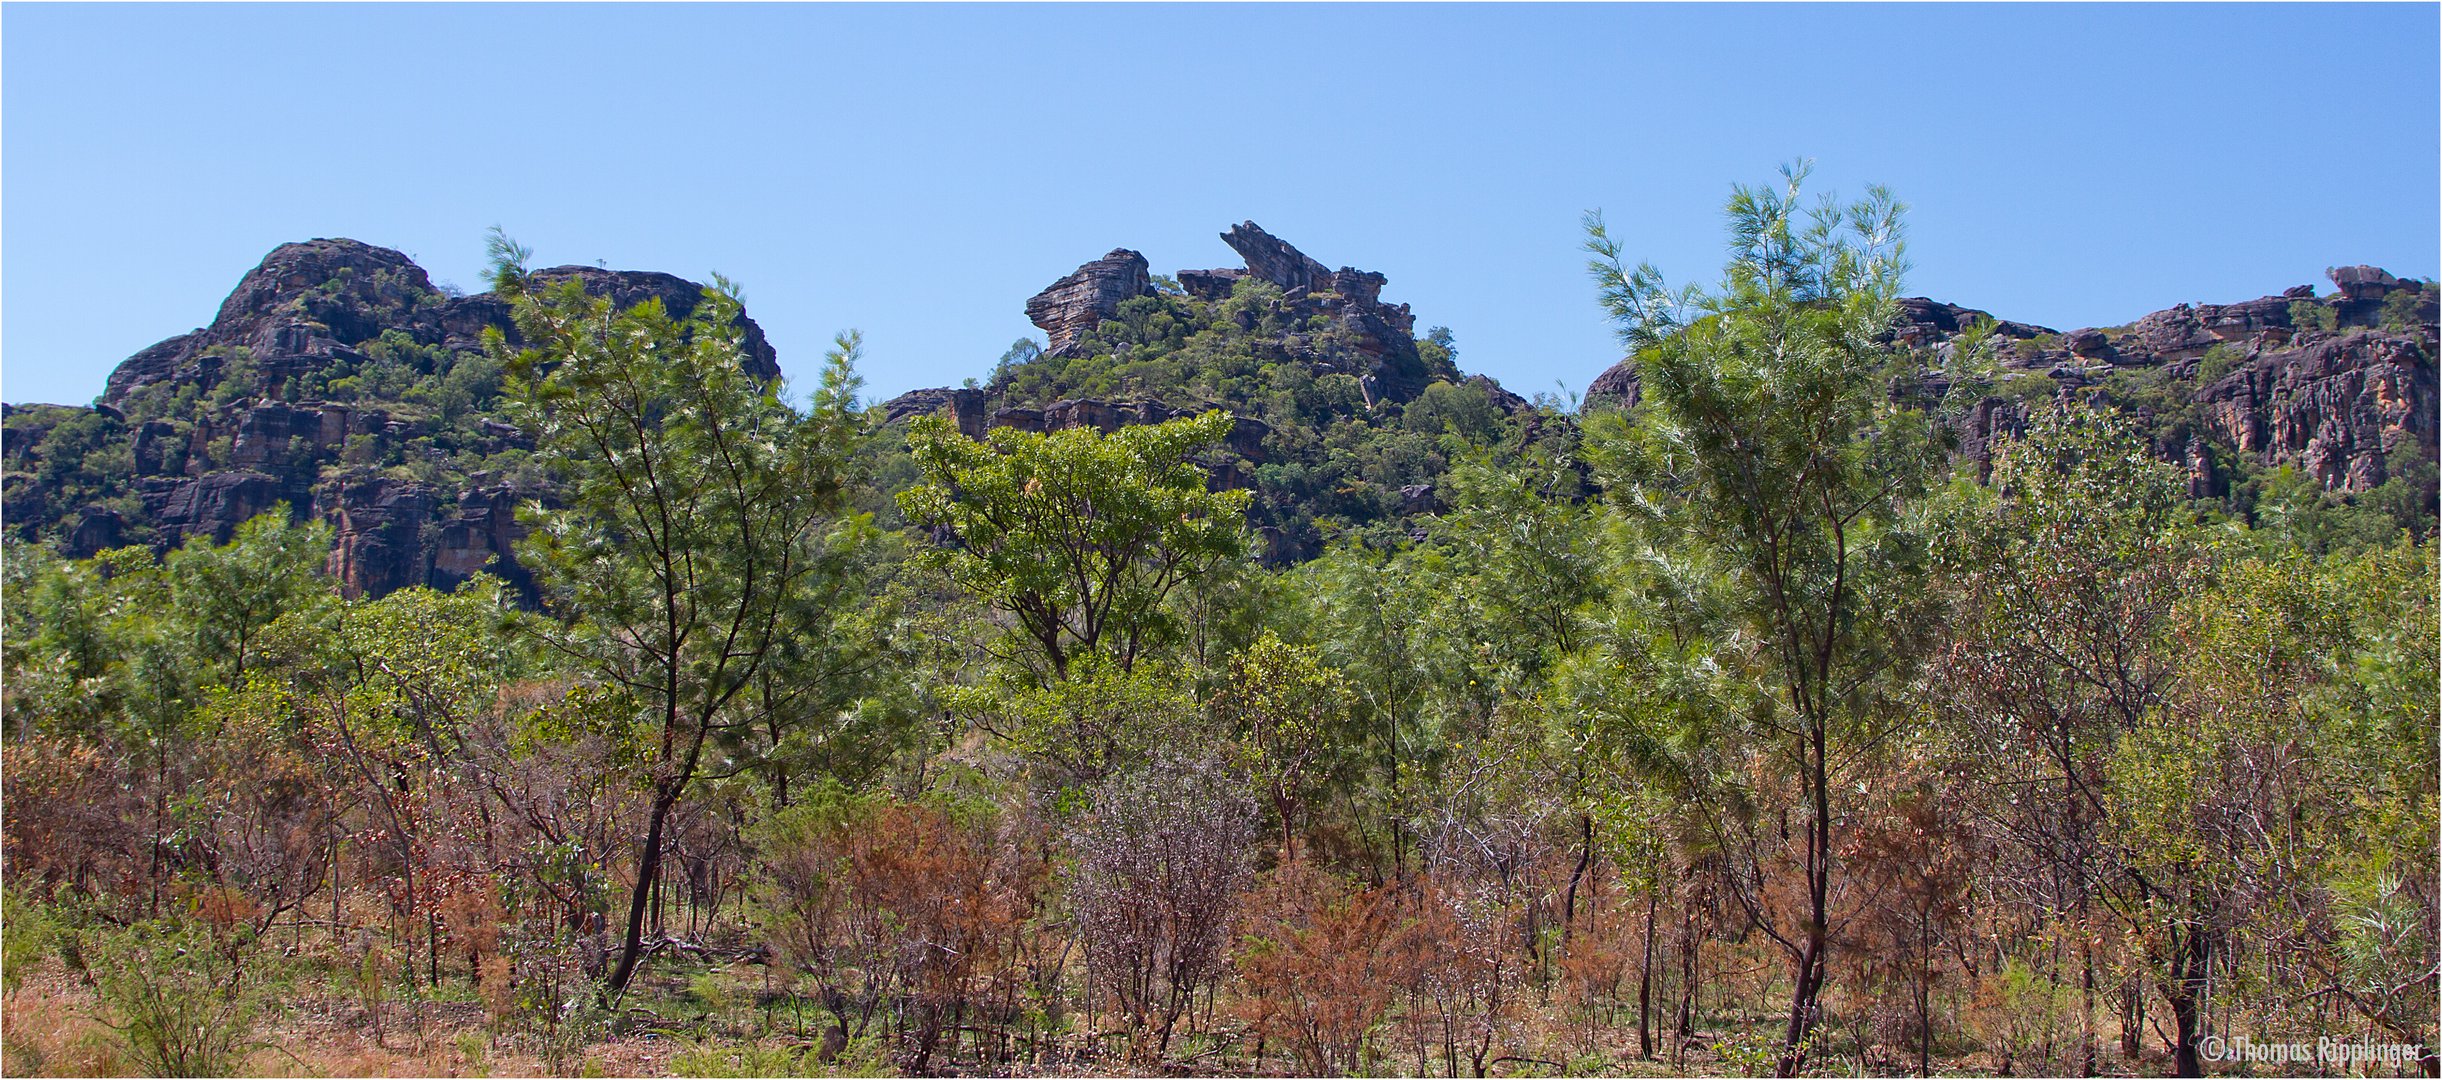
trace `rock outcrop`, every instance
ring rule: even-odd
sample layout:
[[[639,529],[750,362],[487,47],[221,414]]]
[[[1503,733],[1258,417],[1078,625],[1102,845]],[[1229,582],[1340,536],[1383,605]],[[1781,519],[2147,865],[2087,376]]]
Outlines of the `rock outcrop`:
[[[1373,395],[1405,402],[1432,380],[1419,361],[1412,314],[1407,304],[1387,305],[1379,300],[1386,276],[1349,267],[1332,270],[1248,220],[1221,234],[1221,239],[1242,257],[1246,268],[1182,271],[1177,278],[1190,295],[1211,303],[1227,298],[1239,280],[1254,277],[1281,289],[1280,305],[1288,323],[1302,326],[1318,315],[1337,332],[1335,345],[1344,345],[1353,355],[1337,355],[1327,346],[1310,348],[1306,358],[1320,365],[1358,375]]]
[[[521,532],[513,508],[550,494],[492,480],[440,487],[387,474],[373,465],[415,456],[438,462],[445,447],[480,458],[532,444],[510,425],[477,416],[441,417],[432,407],[379,400],[310,401],[311,376],[344,364],[356,371],[398,334],[429,356],[478,352],[490,327],[517,341],[508,303],[493,295],[444,296],[422,268],[400,252],[348,239],[319,239],[277,247],[237,283],[209,325],[140,350],[113,370],[97,407],[34,406],[9,408],[6,502],[9,529],[28,538],[49,527],[63,551],[80,557],[134,538],[164,549],[199,535],[224,543],[238,524],[285,502],[296,517],[317,516],[333,525],[332,572],[350,595],[378,595],[413,584],[450,588],[479,572],[490,572],[526,589],[531,582],[510,553]],[[124,440],[133,475],[107,478],[123,492],[121,508],[58,506],[38,477],[53,416],[91,416],[108,440]],[[704,298],[703,286],[669,274],[566,265],[532,273],[536,288],[572,280],[623,308],[656,299],[676,318],[689,317]],[[777,357],[760,327],[741,312],[742,365],[759,379],[778,379]],[[171,416],[157,408],[163,394],[191,388],[208,402]],[[134,409],[134,398],[149,394],[156,408]]]
[[[1116,248],[1101,258],[1083,265],[1028,300],[1024,309],[1030,321],[1045,331],[1048,341],[1046,355],[1058,357],[1072,356],[1078,337],[1116,315],[1122,301],[1154,294],[1146,260],[1139,252]]]
[[[885,424],[894,424],[910,418],[947,412],[960,432],[972,439],[981,439],[988,428],[992,426],[987,394],[979,388],[933,388],[907,392],[881,405]]]
[[[1408,401],[1430,383],[1413,336],[1414,320],[1407,304],[1389,305],[1379,300],[1386,276],[1349,267],[1332,270],[1248,220],[1220,235],[1246,262],[1243,268],[1180,271],[1176,278],[1190,298],[1210,305],[1228,300],[1240,280],[1261,280],[1280,290],[1275,305],[1284,325],[1308,327],[1318,315],[1333,334],[1288,334],[1280,344],[1289,354],[1321,371],[1356,375],[1369,400]],[[895,423],[913,416],[946,413],[967,436],[978,439],[994,427],[1047,432],[1085,423],[1108,431],[1127,424],[1160,422],[1182,412],[1160,401],[1119,402],[1079,399],[1033,407],[995,405],[989,392],[980,389],[928,388],[902,394],[881,405],[887,422]],[[1084,264],[1035,295],[1025,304],[1028,319],[1047,334],[1046,357],[1078,356],[1083,336],[1117,315],[1121,302],[1155,294],[1143,255],[1123,247]],[[1468,379],[1498,406],[1514,412],[1529,404],[1485,376]],[[1260,422],[1243,418],[1232,442],[1251,458],[1261,447]]]
[[[2436,373],[2432,351],[2407,338],[2362,329],[2334,335],[2309,334],[2296,346],[2253,353],[2245,365],[2195,394],[2210,434],[2265,463],[2293,465],[2333,490],[2364,491],[2382,484],[2391,474],[2391,461],[2405,449],[2414,448],[2430,459],[2436,451]]]
[[[2229,492],[2223,449],[2267,466],[2292,465],[2336,491],[2365,491],[2385,482],[2403,451],[2434,459],[2437,450],[2436,327],[2442,292],[2368,265],[2329,270],[2335,292],[2319,297],[2310,285],[2232,304],[2180,304],[2116,328],[2080,328],[2064,333],[1922,298],[1903,299],[1893,339],[1921,351],[1933,370],[1947,364],[1949,346],[1973,321],[1991,321],[2000,366],[2009,371],[2044,375],[2056,393],[2112,396],[2114,370],[2156,369],[2161,379],[2180,384],[2196,423],[2170,423],[2158,433],[2155,454],[2188,470],[2191,497],[2216,497]],[[1983,465],[1995,442],[2023,432],[2029,411],[2023,399],[1990,397],[1946,416],[1962,456]],[[1625,360],[1600,374],[1588,388],[1587,403],[1632,407],[1638,392],[1636,367]],[[1926,380],[1939,384],[1944,375],[1929,369]]]
[[[210,325],[154,344],[124,361],[109,375],[101,401],[118,406],[137,388],[162,382],[215,383],[232,355],[242,349],[274,396],[286,380],[343,359],[362,360],[357,347],[390,331],[403,332],[420,345],[438,345],[459,352],[480,350],[483,329],[496,326],[517,340],[508,305],[495,295],[447,297],[436,290],[425,271],[400,252],[348,239],[319,239],[280,246],[240,280]],[[659,298],[675,318],[686,318],[701,301],[703,287],[670,274],[564,266],[533,272],[534,284],[545,287],[575,277],[592,295],[607,295],[622,307]],[[758,325],[741,314],[750,372],[767,379],[779,376],[776,357]]]

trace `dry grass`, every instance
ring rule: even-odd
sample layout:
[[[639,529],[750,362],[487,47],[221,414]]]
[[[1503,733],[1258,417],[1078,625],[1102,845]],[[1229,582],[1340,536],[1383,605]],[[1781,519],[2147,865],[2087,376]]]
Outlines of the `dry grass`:
[[[387,1005],[384,1035],[377,1039],[362,1007],[353,1002],[309,993],[287,1002],[284,1014],[270,1020],[258,1034],[263,1045],[246,1060],[246,1074],[274,1077],[547,1076],[540,1056],[499,1039],[488,1029],[480,1006],[464,1003],[423,1004],[420,1023],[410,1017],[407,1005]],[[140,1066],[126,1055],[114,1033],[96,1017],[99,1002],[91,987],[47,957],[24,972],[21,985],[0,1002],[0,1075],[15,1077],[64,1076],[118,1077],[143,1075]],[[664,1039],[631,1035],[588,1047],[583,1064],[569,1071],[601,1076],[665,1076],[676,1048]]]
[[[93,1016],[94,996],[55,962],[47,962],[24,974],[21,986],[7,994],[4,1007],[0,1007],[0,1070],[11,1076],[136,1076],[137,1065],[127,1058],[114,1034]]]

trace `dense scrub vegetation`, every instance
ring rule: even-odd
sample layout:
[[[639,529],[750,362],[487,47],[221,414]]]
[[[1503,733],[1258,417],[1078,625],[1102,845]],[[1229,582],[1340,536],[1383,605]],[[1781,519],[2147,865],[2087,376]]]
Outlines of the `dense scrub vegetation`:
[[[843,336],[804,407],[743,373],[725,285],[685,319],[532,284],[513,244],[494,252],[524,345],[493,338],[471,406],[515,419],[565,499],[530,511],[537,611],[495,580],[342,600],[323,575],[323,528],[267,513],[220,546],[127,547],[75,562],[12,540],[5,559],[6,1063],[9,1072],[451,1071],[1416,1073],[2201,1072],[2224,1036],[2410,1046],[2383,1068],[2434,1071],[2437,951],[2436,565],[2429,506],[2271,486],[2250,518],[2190,502],[2130,419],[2083,400],[2053,401],[1980,481],[1953,472],[1940,429],[1891,380],[1916,363],[1885,341],[1903,263],[1899,206],[1880,191],[1850,206],[1802,204],[1796,177],[1732,200],[1733,260],[1718,284],[1676,291],[1594,232],[1601,295],[1643,368],[1634,409],[1516,416],[1428,391],[1392,430],[1311,366],[1259,362],[1259,283],[1210,312],[1168,295],[1130,301],[1085,359],[1011,361],[995,382],[1048,395],[1196,385],[1285,429],[1347,439],[1351,474],[1431,454],[1442,507],[1410,532],[1350,527],[1305,563],[1262,565],[1247,517],[1326,476],[1218,485],[1209,469],[1232,418],[968,439],[937,418],[884,434],[856,410],[855,339]]]

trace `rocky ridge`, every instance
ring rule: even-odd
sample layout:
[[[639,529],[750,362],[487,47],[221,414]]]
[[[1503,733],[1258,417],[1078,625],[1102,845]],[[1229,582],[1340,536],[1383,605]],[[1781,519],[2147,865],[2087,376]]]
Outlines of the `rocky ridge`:
[[[1988,395],[1946,417],[1963,456],[1982,463],[1994,442],[2024,429],[2031,401],[2050,396],[2118,399],[2146,382],[2168,393],[2182,416],[2153,416],[2157,456],[2187,467],[2192,498],[2228,495],[2233,455],[2259,466],[2294,466],[2332,490],[2361,493],[2384,483],[2403,454],[2436,458],[2437,289],[2366,265],[2328,270],[2334,290],[2322,295],[2304,284],[2270,296],[2227,304],[2181,304],[2120,326],[2058,331],[1920,297],[1903,299],[1894,337],[1925,360],[1925,387],[1947,390],[1953,342],[1974,322],[1988,323],[2004,380],[2019,392]],[[1637,368],[1625,359],[1597,376],[1586,393],[1589,406],[1630,406],[1638,400]],[[2142,413],[2162,412],[2160,400],[2130,401]]]

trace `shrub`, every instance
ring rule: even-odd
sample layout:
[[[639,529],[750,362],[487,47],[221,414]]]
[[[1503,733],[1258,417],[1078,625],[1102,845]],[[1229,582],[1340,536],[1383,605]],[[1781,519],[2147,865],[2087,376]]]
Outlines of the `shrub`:
[[[149,1075],[181,1077],[231,1076],[245,1072],[249,1056],[261,1045],[253,1035],[262,1000],[258,988],[247,982],[244,964],[251,947],[251,934],[218,935],[202,927],[165,922],[138,923],[122,931],[100,931],[88,945],[104,1014],[99,1020],[118,1034],[128,1053]]]
[[[1399,912],[1387,888],[1355,889],[1301,861],[1282,866],[1255,896],[1235,964],[1246,989],[1239,1003],[1241,1014],[1264,1039],[1286,1045],[1303,1073],[1321,1076],[1351,1075],[1362,1069],[1371,1035],[1390,1007],[1397,982],[1390,970],[1401,951]]]
[[[1174,1028],[1196,995],[1219,973],[1248,869],[1247,854],[1259,817],[1252,799],[1216,763],[1165,756],[1096,786],[1087,812],[1069,829],[1068,844],[1075,860],[1067,878],[1067,894],[1077,918],[1093,989],[1112,998],[1129,1024],[1131,1061],[1153,1061],[1166,1051]]]
[[[760,890],[775,951],[782,962],[813,974],[841,1040],[862,1039],[876,1017],[888,1018],[899,1039],[894,1052],[899,1064],[914,1074],[928,1071],[943,1036],[973,1005],[1002,966],[1001,951],[1018,916],[1015,896],[1003,883],[1017,875],[995,872],[993,831],[930,806],[835,796],[780,813],[762,837],[765,870]]]
[[[2310,299],[2295,299],[2289,306],[2289,315],[2294,328],[2301,333],[2311,331],[2331,332],[2337,328],[2337,312],[2329,305]]]

